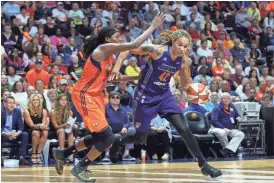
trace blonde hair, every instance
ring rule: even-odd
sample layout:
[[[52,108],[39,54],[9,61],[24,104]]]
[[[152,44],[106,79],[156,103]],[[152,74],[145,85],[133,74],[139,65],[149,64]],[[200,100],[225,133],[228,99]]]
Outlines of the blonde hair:
[[[156,44],[163,45],[167,45],[171,46],[174,41],[181,37],[184,37],[188,39],[189,43],[191,43],[191,39],[192,40],[190,35],[186,30],[180,29],[179,30],[173,31],[169,31],[163,32],[155,39],[153,43]],[[183,58],[186,62],[188,60],[186,54],[185,56],[184,54]]]
[[[35,116],[36,114],[34,112],[34,107],[32,103],[33,103],[33,101],[34,97],[38,97],[39,101],[39,115],[38,113],[39,119],[42,115],[43,111],[43,107],[42,102],[39,96],[37,95],[39,94],[32,94],[29,99],[28,106],[28,110],[29,108],[30,114],[31,116]]]
[[[70,108],[68,98],[66,94],[64,93],[58,96],[56,100],[54,109],[54,113],[53,117],[54,117],[58,125],[60,125],[66,123],[70,115]],[[62,97],[66,97],[67,103],[67,105],[66,105],[64,110],[63,111],[61,105],[60,107],[60,102],[59,102]]]

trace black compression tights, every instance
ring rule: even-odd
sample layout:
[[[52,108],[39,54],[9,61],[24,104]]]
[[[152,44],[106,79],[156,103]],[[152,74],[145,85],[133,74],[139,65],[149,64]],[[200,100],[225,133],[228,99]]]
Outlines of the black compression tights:
[[[205,161],[202,153],[198,145],[198,143],[196,139],[190,130],[189,126],[183,118],[181,114],[172,113],[167,115],[166,118],[175,128],[184,141],[188,149],[192,155],[192,156],[196,158],[200,167],[202,167],[205,163]]]

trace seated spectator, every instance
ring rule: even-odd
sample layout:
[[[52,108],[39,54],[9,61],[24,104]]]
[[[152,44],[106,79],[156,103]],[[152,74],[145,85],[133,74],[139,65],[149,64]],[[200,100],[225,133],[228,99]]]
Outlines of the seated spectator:
[[[239,64],[235,66],[235,74],[232,74],[231,77],[230,81],[231,89],[234,90],[240,85],[242,84],[242,81],[244,77],[242,73],[243,73],[243,69],[242,65]]]
[[[183,110],[185,107],[185,105],[182,100],[182,96],[180,90],[176,89],[173,91],[173,95],[176,100],[178,104],[180,109]]]
[[[220,38],[220,33],[224,33],[225,34],[225,38],[227,41],[228,37],[227,32],[226,33],[225,27],[223,23],[219,23],[217,29],[218,27],[218,29],[214,31],[214,34],[217,40],[221,39]]]
[[[195,6],[192,6],[191,10],[187,16],[187,20],[190,20],[190,16],[193,12],[195,16],[195,21],[198,22],[202,22],[204,20],[204,16],[203,16],[199,13],[197,5],[193,5]]]
[[[250,75],[250,71],[253,70],[254,70],[258,73],[259,73],[259,69],[256,67],[255,66],[256,60],[254,58],[250,58],[249,61],[249,66],[244,69],[245,76],[249,76]]]
[[[243,101],[245,100],[248,99],[249,94],[250,96],[251,87],[249,83],[249,79],[248,82],[247,82],[243,84],[238,86],[235,92],[238,94],[242,102]]]
[[[256,90],[251,88],[247,99],[244,100],[244,102],[258,102],[256,99],[255,93],[256,95]]]
[[[57,30],[57,26],[53,20],[51,16],[47,16],[46,19],[46,24],[44,24],[44,31],[43,29],[44,34],[50,38],[51,36],[55,35]],[[38,26],[40,27],[41,27],[40,33],[41,31],[42,33],[42,26]],[[48,41],[50,41],[49,39]]]
[[[47,23],[46,22],[46,18],[50,16],[51,18],[52,16],[52,11],[51,6],[50,8],[47,4],[47,2],[42,1],[40,2],[39,2],[35,5],[37,5],[36,7],[35,16],[34,16],[38,23],[43,24]]]
[[[20,7],[17,3],[13,1],[8,1],[10,2],[6,2],[2,7],[2,10],[4,15],[7,16],[7,17],[9,20],[11,16],[16,16],[20,14]]]
[[[41,158],[41,153],[48,136],[47,117],[47,112],[42,106],[42,102],[38,95],[39,94],[32,94],[29,100],[28,109],[24,111],[23,116],[26,124],[25,126],[25,130],[23,130],[27,132],[29,131],[31,132],[32,144],[32,151],[31,162],[34,164],[40,164],[42,163]]]
[[[83,21],[82,25],[78,28],[78,32],[80,37],[83,39],[87,36],[90,35],[91,31],[92,30],[90,25],[89,24],[89,20],[88,18],[84,18]]]
[[[76,55],[78,54],[78,50],[75,45],[76,45],[75,43],[75,39],[71,37],[67,40],[69,41],[67,46],[64,47],[64,53],[65,57],[66,57],[70,58],[67,60],[70,62],[64,62],[65,60],[64,61],[63,59],[63,64],[67,66],[71,64],[72,63],[71,58],[71,57],[73,54]]]
[[[243,65],[244,62],[246,66],[246,62],[245,55],[246,57],[245,50],[242,48],[240,48],[240,43],[241,45],[240,39],[236,38],[236,40],[235,38],[233,42],[234,46],[234,47],[230,49],[230,52],[234,58],[237,57]]]
[[[252,39],[252,40],[256,40],[256,44],[259,45],[260,45],[260,35],[261,35],[263,31],[259,24],[258,20],[256,18],[252,20],[252,24],[248,27],[248,30],[251,32],[249,32]]]
[[[23,50],[24,52],[22,60],[23,58],[23,65],[22,63],[23,68],[27,68],[35,64],[36,59],[35,55],[39,52],[38,46],[35,45],[31,42],[28,41],[23,44]]]
[[[47,93],[49,91],[45,89],[45,84],[44,86],[43,80],[36,80],[35,87],[35,88],[37,92],[38,93],[42,94],[46,99],[47,97]]]
[[[261,104],[262,102],[262,107],[273,107],[274,106],[271,102],[271,96],[268,94],[264,94],[262,97]]]
[[[11,26],[9,24],[5,24],[4,27],[4,31],[1,35],[1,45],[5,47],[4,48],[7,54],[10,54],[10,51],[14,49],[17,43],[16,44],[16,39],[14,35],[11,32]]]
[[[237,96],[238,95],[235,91],[230,89],[231,87],[229,86],[231,86],[229,82],[225,80],[222,80],[219,84],[219,89],[218,94],[220,98],[221,96],[224,92],[228,92],[229,94],[233,96]]]
[[[24,89],[23,87],[23,83],[19,80],[20,81],[16,81],[13,86],[12,90],[11,95],[12,96],[14,97],[16,101],[16,105],[19,106],[22,101],[26,98],[27,98],[27,94]]]
[[[19,50],[15,48],[11,51],[11,52],[8,58],[7,59],[7,64],[9,65],[13,65],[15,66],[17,70],[23,70],[22,63],[23,63],[22,59],[19,55]]]
[[[211,28],[212,28],[212,26],[210,22],[206,22],[205,25],[204,29],[201,31],[201,34],[203,34],[207,37],[205,38],[208,39],[212,41],[212,42],[216,41],[216,38],[214,33]]]
[[[29,19],[28,17],[27,25],[25,26],[29,28],[29,34],[32,38],[33,37],[37,34],[38,30],[38,29],[35,24],[34,20],[31,16]]]
[[[107,19],[102,16],[102,10],[100,9],[96,9],[95,12],[95,18],[94,16],[91,20],[90,26],[93,28],[94,28],[98,19],[100,19],[102,23],[102,26],[107,26]]]
[[[165,118],[161,118],[158,114],[151,122],[149,133],[147,139],[147,150],[150,155],[152,155],[152,159],[154,160],[158,160],[157,144],[162,143],[164,154],[161,158],[161,160],[169,160],[169,150],[171,138],[172,138],[169,123]]]
[[[262,55],[261,51],[258,47],[258,43],[257,45],[256,41],[252,41],[251,46],[251,48],[248,53],[250,57],[251,58],[255,58],[253,59],[257,60],[256,65],[263,65],[265,64],[265,60],[262,59]]]
[[[243,6],[242,5],[236,14],[235,19],[236,26],[238,24],[246,28],[248,28],[251,24],[251,22],[253,18],[247,14],[246,8]]]
[[[59,83],[57,91],[58,95],[61,95],[59,94],[65,93],[67,96],[70,102],[71,102],[71,94],[69,90],[69,84],[66,78],[65,80],[63,76],[63,79],[60,80]]]
[[[211,112],[219,103],[219,99],[218,94],[217,92],[212,92],[210,96],[210,100],[209,102],[204,105],[206,106],[204,106],[207,112]]]
[[[129,61],[129,65],[127,66],[125,70],[125,74],[129,76],[139,76],[141,71],[140,67],[137,66],[137,58],[135,57],[131,57]],[[139,81],[133,81],[136,83]]]
[[[81,49],[83,45],[82,46],[83,42],[81,37],[80,37],[78,32],[76,28],[71,28],[69,32],[69,36],[70,36],[68,41],[70,42],[70,41],[74,43],[72,47],[71,45],[71,50],[75,49],[73,48],[76,47],[77,51],[78,49],[77,54],[78,54],[79,49]]]
[[[208,71],[207,67],[206,66],[202,66],[199,70],[199,75],[198,75],[194,77],[194,81],[195,83],[199,83],[202,79],[206,79],[206,80],[208,84],[209,85],[210,85],[211,79],[211,77],[207,75]]]
[[[59,55],[55,57],[55,61],[53,65],[52,64],[52,69],[55,68],[55,65],[58,66],[58,74],[56,69],[56,72],[52,73],[54,72],[50,73],[53,74],[57,76],[59,81],[61,77],[59,76],[62,75],[67,75],[68,73],[68,68],[64,65],[62,64],[63,60],[62,56],[60,55]]]
[[[230,64],[233,60],[233,57],[230,51],[228,50],[230,49],[225,48],[224,41],[220,40],[218,40],[217,44],[217,48],[215,54],[214,52],[214,56],[219,56],[219,55],[221,52],[223,56],[221,57],[224,57]]]
[[[157,3],[150,2],[148,5],[149,8],[148,8],[144,14],[144,19],[149,23],[151,23],[155,17],[159,12],[159,7],[157,11],[157,9],[155,9],[155,4]]]
[[[105,4],[105,8],[102,12],[102,16],[108,20],[114,19],[113,18],[113,13],[112,6],[111,2],[106,2]]]
[[[58,43],[63,45],[67,45],[68,44],[68,40],[63,36],[62,35],[62,30],[59,28],[56,29],[56,34],[50,37],[50,40],[52,45],[57,47]]]
[[[4,91],[1,91],[1,107],[5,107],[5,102],[4,102],[7,98],[11,96],[11,92],[6,89],[7,90],[3,90],[3,88],[1,89]]]
[[[82,67],[84,67],[80,62],[79,64],[79,59],[77,55],[76,54],[72,54],[74,55],[71,55],[71,59],[72,63],[68,68],[68,71],[73,81],[77,82],[79,78],[80,78],[84,68]]]
[[[50,66],[52,63],[52,57],[50,55],[50,49],[51,47],[46,44],[44,44],[41,49],[42,55],[43,66],[46,71],[48,71]]]
[[[13,86],[8,83],[8,79],[6,75],[2,74],[1,77],[1,92],[3,88],[7,88],[10,92],[12,88],[12,87]]]
[[[16,16],[18,23],[20,26],[25,26],[27,23],[27,21],[29,17],[28,15],[27,17],[27,13],[26,9],[27,9],[25,5],[24,5],[20,7],[20,14]]]
[[[212,21],[210,17],[210,16],[211,15],[206,13],[204,17],[204,20],[201,22],[200,27],[203,31],[204,28],[206,23],[209,23],[207,22],[211,23],[211,30],[213,31],[217,31],[218,29],[215,23],[213,22]]]
[[[238,113],[236,108],[231,102],[231,97],[229,93],[223,93],[220,104],[218,104],[218,106],[212,110],[211,115],[211,128],[210,128],[208,133],[214,134],[218,139],[223,148],[222,155],[226,156],[230,150],[231,151],[235,154],[245,136],[244,133],[236,129],[236,120],[241,122],[241,119]],[[228,142],[228,137],[229,135],[232,139]]]
[[[190,35],[192,39],[192,40],[195,44],[200,38],[200,34],[199,31],[195,28],[195,24],[191,23],[193,24],[190,24],[189,29],[188,27],[187,31]]]
[[[247,14],[253,18],[258,20],[259,22],[261,19],[261,17],[259,9],[258,10],[256,2],[251,2],[251,4],[249,8],[247,10]]]
[[[128,15],[128,20],[130,20],[134,17],[132,16],[137,16],[139,22],[142,22],[144,19],[144,15],[141,9],[139,9],[139,7],[138,3],[133,3],[132,8],[129,12]]]
[[[56,99],[54,110],[51,111],[51,122],[54,129],[51,129],[51,131],[53,130],[58,138],[58,141],[60,149],[64,149],[65,147],[65,142],[67,137],[68,148],[69,147],[71,147],[74,143],[74,137],[72,129],[70,133],[65,132],[65,129],[69,128],[73,128],[67,123],[70,116],[71,118],[73,115],[72,110],[71,112],[69,102],[66,95],[65,94],[61,94],[57,97],[57,101]],[[73,162],[73,155],[72,155],[68,157],[68,158],[70,162]]]
[[[41,79],[47,88],[48,85],[49,77],[49,73],[43,70],[42,68],[42,64],[43,64],[41,60],[36,60],[35,64],[35,68],[34,68],[27,72],[26,77],[27,81],[31,86],[35,86],[36,81],[40,79],[40,81]]]
[[[259,80],[253,77],[251,77],[250,79],[249,77],[249,82],[252,89],[253,89],[257,92],[259,89]]]
[[[5,106],[1,106],[1,148],[2,150],[2,145],[7,142],[11,143],[15,145],[21,140],[19,156],[20,154],[20,163],[23,164],[28,164],[28,161],[24,158],[26,157],[23,157],[27,155],[28,141],[28,136],[27,132],[23,132],[24,126],[24,124],[22,120],[22,115],[20,109],[16,108],[15,101],[14,97],[9,96],[4,100]]]
[[[56,100],[58,96],[57,90],[55,89],[51,89],[47,92],[47,96],[46,103],[47,109],[49,112],[53,110],[54,110]]]
[[[261,81],[265,81],[274,79],[272,76],[269,76],[269,70],[268,66],[263,66],[261,70],[261,77],[259,77],[260,82]]]
[[[230,51],[235,47],[234,41],[237,39],[239,39],[237,36],[236,32],[231,32],[229,36],[229,38],[228,42]],[[242,49],[244,49],[245,48],[242,42],[239,42],[239,46],[238,47]]]
[[[270,11],[269,10],[267,17],[264,18],[264,23],[263,21],[264,28],[271,27],[273,30],[274,28],[274,10]]]
[[[187,31],[188,29],[192,23],[194,26],[195,24],[194,28],[199,31],[201,30],[200,26],[200,22],[196,22],[195,19],[196,17],[194,13],[191,13],[190,15],[190,19],[188,22],[187,20],[184,26],[184,27]]]
[[[188,13],[189,15],[189,7],[186,6],[183,1],[174,1],[173,5],[172,6],[172,10],[174,11],[178,10],[179,15],[180,15],[182,20],[186,20],[187,18]],[[187,20],[193,19],[191,18],[192,16],[191,14],[193,14],[194,19],[196,22],[195,17],[196,19],[196,15],[195,13],[191,13],[190,16],[190,19]]]
[[[49,80],[48,89],[57,89],[58,81],[57,76],[53,74],[51,76],[50,74]],[[57,65],[56,67],[58,68]]]
[[[215,77],[216,76],[222,76],[224,72],[226,69],[227,68],[225,68],[223,63],[224,63],[223,59],[221,57],[217,57],[215,60],[217,61],[214,62],[213,60],[212,68],[211,68],[213,76]]]
[[[31,95],[36,93],[36,91],[34,87],[32,86],[28,86],[27,91],[27,98],[24,98],[24,100],[22,100],[20,104],[20,108],[23,114],[24,110],[25,110],[29,109],[28,108],[29,99]]]
[[[133,114],[133,110],[129,105],[129,96],[126,94],[121,94],[120,103],[122,107],[124,107],[127,112],[128,116],[130,122],[133,122],[133,118],[132,120]],[[104,103],[109,103],[109,100],[106,102]]]
[[[83,11],[80,8],[78,2],[73,2],[72,4],[72,8],[69,12],[68,17],[72,19],[74,20],[72,21],[74,21],[76,25],[80,25],[82,24],[82,20],[84,17]]]
[[[8,82],[9,85],[12,86],[16,83],[15,82],[19,81],[22,77],[18,75],[17,75],[16,71],[17,71],[16,67],[13,65],[8,65],[6,69],[7,76]]]
[[[211,83],[210,84],[210,88],[209,88],[211,92],[219,92],[219,84],[217,80],[216,79],[212,79]]]
[[[197,54],[199,57],[203,56],[208,57],[212,57],[213,55],[213,51],[207,47],[207,40],[203,40],[202,42],[201,40],[201,45],[197,50]]]
[[[58,2],[56,7],[57,8],[53,9],[52,13],[52,17],[53,17],[60,21],[61,22],[66,22],[66,21],[68,17],[68,12],[64,9],[64,5],[63,2]]]
[[[117,87],[115,87],[114,91],[116,91],[120,93],[120,94],[124,94],[123,93],[128,95],[129,97],[129,104],[130,108],[132,105],[133,95],[134,91],[132,87],[130,86],[129,85],[128,81],[123,81],[119,82],[119,83]]]
[[[112,129],[113,134],[121,134],[122,136],[127,135],[134,135],[136,132],[134,127],[131,128],[127,113],[125,109],[120,105],[120,93],[113,91],[109,93],[109,104],[106,104],[106,118],[108,122],[108,123]],[[123,161],[135,161],[136,159],[132,157],[131,157],[129,153],[130,149],[133,149],[133,144],[126,144],[125,147],[125,151],[123,155]],[[105,156],[103,160],[105,162],[110,162],[109,155],[109,149],[107,149],[105,153]]]
[[[196,42],[196,46],[198,49],[201,45],[201,42],[205,40],[207,40],[207,47],[210,49],[212,49],[212,43],[211,39],[206,39],[208,38],[204,35],[206,34],[201,33],[200,35],[200,39]]]

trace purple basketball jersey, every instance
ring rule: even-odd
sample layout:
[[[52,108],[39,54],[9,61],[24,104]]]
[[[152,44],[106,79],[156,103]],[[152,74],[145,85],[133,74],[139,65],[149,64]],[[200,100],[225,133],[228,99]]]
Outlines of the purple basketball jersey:
[[[171,78],[175,73],[181,69],[182,59],[183,58],[179,57],[176,60],[172,61],[168,46],[166,46],[163,54],[160,58],[156,60],[150,61],[146,64],[144,69],[142,71],[142,75],[137,87],[137,90],[142,92],[143,93],[151,95],[155,95],[162,94],[165,92],[169,91],[169,83]]]

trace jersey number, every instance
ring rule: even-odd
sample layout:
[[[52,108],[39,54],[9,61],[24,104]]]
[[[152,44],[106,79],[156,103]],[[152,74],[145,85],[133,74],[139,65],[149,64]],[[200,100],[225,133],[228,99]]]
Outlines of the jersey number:
[[[166,79],[170,76],[170,73],[168,72],[163,72],[159,77],[160,81],[164,81],[165,83]]]

